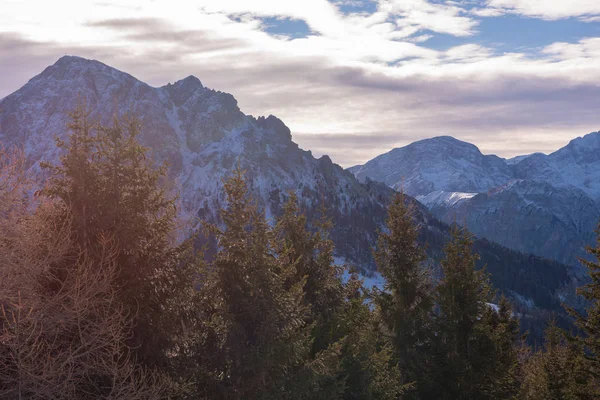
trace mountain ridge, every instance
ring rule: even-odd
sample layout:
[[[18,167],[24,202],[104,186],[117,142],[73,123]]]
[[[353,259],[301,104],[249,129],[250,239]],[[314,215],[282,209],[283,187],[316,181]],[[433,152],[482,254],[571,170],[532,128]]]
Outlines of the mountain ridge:
[[[458,221],[465,223],[475,234],[519,251],[530,252],[579,267],[578,259],[587,257],[586,246],[594,244],[594,227],[600,216],[600,132],[593,132],[584,136],[573,139],[564,147],[549,154],[538,153],[507,159],[482,154],[474,145],[462,141],[435,138],[414,143],[379,156],[360,167],[351,169],[359,180],[371,179],[380,181],[395,189],[398,185],[393,182],[401,176],[406,192],[424,203],[434,215],[447,223]],[[414,162],[415,158],[427,158],[426,172],[439,171],[439,175],[423,173],[425,168]],[[439,143],[460,143],[461,151],[443,147]],[[582,222],[574,223],[575,214]],[[498,167],[500,161],[505,167]],[[429,148],[422,149],[423,144]]]
[[[66,139],[67,113],[83,100],[93,112],[90,118],[109,123],[116,113],[131,112],[141,118],[143,126],[140,142],[148,147],[158,162],[169,162],[169,175],[180,186],[181,214],[187,218],[219,223],[216,211],[226,203],[222,183],[237,165],[244,169],[250,191],[269,219],[280,214],[289,190],[296,191],[300,200],[300,206],[311,222],[319,218],[321,205],[325,204],[335,226],[330,235],[336,244],[336,256],[358,267],[366,274],[372,274],[374,270],[372,251],[378,232],[384,225],[387,204],[394,191],[384,184],[372,181],[362,183],[326,156],[317,159],[293,142],[290,129],[277,116],[255,117],[243,113],[232,95],[204,87],[198,78],[188,77],[174,83],[155,88],[102,63],[71,56],[63,58],[32,79],[20,89],[0,101],[0,142],[24,148],[29,161],[30,171],[43,180],[43,173],[39,168],[39,161],[57,162],[59,154],[54,142],[54,136]],[[499,288],[508,295],[540,309],[559,309],[558,293],[571,279],[566,266],[516,252],[478,239],[475,246],[483,253],[482,263],[488,263]],[[421,241],[429,244],[428,251],[434,259],[439,260],[450,229],[414,200],[408,199],[415,206],[415,219],[421,230]],[[548,281],[534,283],[539,273],[535,268],[543,268],[550,272]]]

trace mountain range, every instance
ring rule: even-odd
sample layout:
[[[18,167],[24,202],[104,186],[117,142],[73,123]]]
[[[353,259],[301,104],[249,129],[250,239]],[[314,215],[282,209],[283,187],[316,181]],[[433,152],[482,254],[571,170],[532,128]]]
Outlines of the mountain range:
[[[290,129],[275,116],[255,117],[243,114],[232,95],[205,87],[198,78],[191,76],[163,87],[152,87],[127,74],[97,61],[67,55],[33,78],[21,88],[0,101],[0,143],[24,148],[30,171],[41,185],[46,177],[39,166],[40,161],[58,162],[59,152],[55,145],[55,138],[66,139],[68,115],[82,101],[91,111],[91,118],[108,123],[115,114],[132,113],[141,118],[143,127],[140,139],[157,161],[169,163],[169,177],[177,183],[181,201],[180,214],[186,219],[218,223],[218,209],[225,205],[223,182],[238,165],[243,169],[252,194],[269,219],[279,215],[290,190],[298,193],[302,209],[312,221],[319,217],[322,204],[335,224],[331,234],[336,246],[336,255],[340,261],[351,263],[366,275],[374,274],[372,250],[379,230],[384,226],[387,203],[406,174],[404,167],[412,163],[411,178],[403,182],[408,194],[421,195],[440,190],[470,192],[484,191],[510,180],[520,162],[513,167],[497,157],[481,155],[475,147],[449,138],[435,139],[440,151],[431,150],[424,142],[384,158],[390,165],[372,180],[366,178],[372,164],[347,172],[326,156],[317,159],[293,142]],[[481,255],[481,265],[486,264],[497,287],[512,298],[519,307],[531,310],[559,310],[561,297],[573,278],[570,268],[563,264],[509,249],[485,239],[476,239],[475,248]],[[413,199],[407,198],[414,206],[416,220],[421,230],[421,237],[434,261],[440,259],[450,228]],[[441,163],[451,160],[453,169],[440,170]],[[382,179],[384,174],[395,175],[389,179]],[[388,164],[377,160],[376,165]],[[441,156],[440,150],[449,151]]]
[[[572,265],[577,270],[579,266],[578,258],[587,256],[585,247],[595,242],[594,230],[600,217],[600,131],[573,140],[566,146],[551,154],[536,153],[507,160],[493,155],[484,155],[472,144],[445,136],[419,141],[379,156],[362,165],[348,168],[360,181],[375,180],[414,196],[436,216],[447,223],[457,222],[466,226],[477,235],[522,252],[532,253]]]

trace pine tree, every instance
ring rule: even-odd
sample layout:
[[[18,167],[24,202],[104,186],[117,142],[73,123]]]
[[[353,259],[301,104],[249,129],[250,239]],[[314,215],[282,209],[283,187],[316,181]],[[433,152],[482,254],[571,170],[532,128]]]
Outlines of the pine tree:
[[[316,354],[341,338],[344,334],[336,331],[337,319],[345,309],[345,287],[342,280],[343,268],[334,264],[334,246],[332,241],[328,236],[328,231],[331,227],[331,221],[326,218],[324,209],[321,218],[316,224],[316,232],[309,232],[306,216],[300,212],[296,194],[291,192],[288,200],[284,206],[284,212],[277,220],[275,231],[280,245],[277,251],[280,257],[286,257],[289,263],[295,264],[296,273],[292,281],[293,285],[304,280],[304,303],[310,311],[308,316],[307,323],[313,325],[313,353]]]
[[[499,312],[495,311],[488,303],[494,298],[486,271],[476,269],[477,254],[472,253],[472,236],[465,230],[454,227],[451,239],[445,249],[445,257],[441,264],[443,277],[437,288],[437,306],[439,310],[437,315],[434,366],[430,377],[434,396],[441,399],[481,399],[510,398],[516,394],[516,377],[518,329],[507,302],[503,299]]]
[[[136,316],[129,345],[136,349],[135,356],[148,367],[166,367],[172,357],[166,355],[174,349],[175,335],[183,325],[183,310],[193,292],[194,271],[188,259],[189,249],[188,244],[176,245],[173,240],[176,226],[175,199],[168,197],[160,182],[166,174],[165,166],[155,168],[146,151],[137,141],[141,131],[141,122],[136,118],[129,116],[120,119],[116,118],[110,127],[89,121],[90,112],[82,105],[71,114],[70,133],[67,141],[57,141],[58,147],[64,151],[59,165],[42,164],[51,174],[48,186],[40,193],[63,203],[73,222],[71,236],[75,246],[72,254],[84,251],[91,255],[97,254],[100,244],[99,237],[110,236],[119,250],[117,258],[117,279],[115,284],[119,289],[119,299],[129,312]],[[64,265],[54,269],[55,283],[64,279],[70,267]]]
[[[225,185],[228,205],[221,213],[224,228],[211,227],[211,231],[217,237],[219,249],[213,261],[207,266],[206,277],[201,286],[202,314],[199,318],[199,339],[194,353],[204,376],[198,383],[200,394],[206,398],[249,399],[291,399],[318,398],[321,378],[328,377],[330,357],[336,358],[335,354],[328,353],[315,360],[311,355],[310,325],[305,322],[309,311],[304,299],[303,287],[306,280],[293,281],[297,273],[295,262],[289,262],[289,258],[274,253],[281,245],[248,194],[242,173],[239,169]]]
[[[544,346],[527,360],[524,366],[524,380],[519,398],[530,400],[560,400],[564,399],[575,400],[597,399],[600,394],[591,384],[590,377],[580,344],[567,339],[565,332],[558,328],[554,319],[546,329]]]
[[[396,360],[403,374],[404,383],[416,382],[418,387],[424,371],[432,327],[432,322],[434,299],[429,270],[424,266],[427,258],[423,249],[417,242],[419,232],[413,221],[411,208],[405,204],[405,197],[401,194],[397,194],[388,209],[387,232],[380,233],[375,254],[378,270],[386,280],[384,289],[376,297],[376,302],[386,334],[390,336],[392,341]]]
[[[352,273],[346,283],[343,278],[344,268],[334,264],[334,246],[327,233],[333,224],[325,216],[325,209],[321,210],[322,217],[315,225],[315,232],[309,231],[306,217],[300,212],[296,195],[291,193],[283,214],[277,221],[276,232],[281,242],[277,253],[296,265],[296,272],[293,282],[305,281],[304,288],[304,301],[309,311],[307,323],[311,324],[312,357],[322,357],[322,352],[330,353],[332,349],[340,347],[336,365],[332,364],[337,372],[333,379],[322,382],[321,398],[330,399],[336,398],[347,399],[395,399],[407,389],[401,384],[399,369],[393,360],[391,347],[382,340],[374,313],[371,308],[369,295],[356,275]]]
[[[588,253],[593,256],[596,260],[589,260],[581,259],[582,264],[587,266],[590,282],[578,290],[578,294],[582,296],[586,301],[589,304],[584,315],[571,308],[567,307],[567,311],[575,318],[575,323],[581,332],[581,335],[577,336],[571,335],[570,340],[577,343],[580,347],[585,361],[588,379],[593,382],[594,393],[600,396],[600,224],[596,230],[597,238],[597,243],[596,247],[588,247]]]
[[[344,317],[338,327],[341,332],[346,332],[342,349],[342,369],[345,380],[345,388],[342,398],[346,400],[393,400],[414,389],[413,385],[403,384],[402,372],[399,368],[395,358],[393,348],[389,341],[381,335],[379,315],[372,311],[371,294],[366,291],[356,274],[352,274],[347,285],[347,307],[344,313]]]

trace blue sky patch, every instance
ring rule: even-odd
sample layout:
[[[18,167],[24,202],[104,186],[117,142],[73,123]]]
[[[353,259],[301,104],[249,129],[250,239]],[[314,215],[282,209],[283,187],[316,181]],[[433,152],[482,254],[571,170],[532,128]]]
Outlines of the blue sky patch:
[[[295,20],[287,18],[285,19],[270,17],[262,19],[265,27],[265,32],[275,35],[284,35],[294,39],[307,37],[311,34],[311,30],[304,20]]]

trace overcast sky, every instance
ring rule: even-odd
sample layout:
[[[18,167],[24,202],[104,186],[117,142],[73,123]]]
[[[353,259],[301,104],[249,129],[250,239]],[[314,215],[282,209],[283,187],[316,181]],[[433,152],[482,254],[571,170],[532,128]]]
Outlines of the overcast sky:
[[[600,1],[594,0],[241,0],[0,0],[0,98],[10,94],[64,54],[93,58],[127,72],[152,85],[161,86],[195,74],[206,86],[234,94],[245,114],[279,116],[292,130],[294,140],[317,155],[328,154],[343,167],[361,163],[383,152],[429,136],[450,135],[476,144],[482,151],[508,157],[537,151],[550,152],[566,144],[570,139],[600,129]]]

